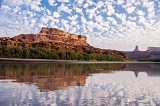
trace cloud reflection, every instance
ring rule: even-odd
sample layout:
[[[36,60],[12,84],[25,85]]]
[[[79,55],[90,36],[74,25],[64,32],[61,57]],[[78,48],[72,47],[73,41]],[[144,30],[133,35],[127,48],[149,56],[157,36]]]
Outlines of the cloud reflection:
[[[4,64],[0,66],[1,71],[0,74],[1,79],[0,82],[0,98],[1,96],[0,103],[3,105],[11,105],[9,104],[18,105],[42,105],[46,106],[48,105],[61,106],[65,105],[66,106],[85,106],[96,105],[103,106],[110,105],[114,106],[121,105],[128,105],[126,106],[135,105],[160,105],[160,77],[154,77],[154,74],[157,73],[159,74],[158,70],[160,69],[160,64],[120,64],[116,65],[112,64],[96,65],[64,65],[60,64],[54,65],[40,65],[36,64],[32,65],[19,65],[21,66],[13,65],[9,65],[7,66]],[[81,77],[84,81],[82,85],[77,84],[77,81],[81,80]],[[51,86],[57,86],[56,83],[59,83],[58,87],[62,88],[60,89]],[[135,77],[135,72],[139,72],[138,77]],[[66,86],[60,85],[65,82]],[[74,79],[76,76],[78,80]],[[75,81],[76,83],[70,84]],[[18,81],[13,80],[12,79],[16,79]],[[24,83],[30,81],[30,83]],[[57,79],[59,80],[54,80],[54,78]],[[11,80],[8,80],[9,77]]]

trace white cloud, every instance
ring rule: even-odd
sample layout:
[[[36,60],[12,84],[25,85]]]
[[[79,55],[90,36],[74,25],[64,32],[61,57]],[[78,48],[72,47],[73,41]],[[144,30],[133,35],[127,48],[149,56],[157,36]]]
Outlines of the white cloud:
[[[83,8],[88,8],[89,4],[88,6],[88,3],[85,3],[83,6]]]
[[[1,8],[3,10],[6,12],[11,10],[11,8],[10,7],[6,5],[2,5]]]
[[[63,26],[66,31],[69,31],[69,26],[70,28],[69,21],[67,20],[62,19],[61,22],[62,24],[63,22]]]
[[[77,30],[76,27],[72,27],[71,29],[71,33],[76,33]]]
[[[154,7],[154,2],[150,2],[146,1],[147,2],[143,2],[143,6],[147,8]]]
[[[31,20],[30,24],[30,28],[34,28],[35,24],[36,24],[36,20],[34,19],[32,20]]]
[[[73,21],[77,20],[78,16],[79,15],[73,15],[75,16],[70,16],[67,18],[71,21]]]
[[[64,2],[67,3],[71,1],[69,0],[56,0],[59,2]]]
[[[3,0],[4,4],[6,4],[10,6],[19,6],[23,4],[24,4],[23,0],[4,0],[4,2]]]
[[[48,0],[49,3],[52,7],[54,4],[55,0]]]
[[[86,9],[87,14],[89,15],[89,19],[92,19],[96,12],[96,8],[92,8],[94,9]]]
[[[41,23],[46,24],[48,23],[49,19],[46,17],[41,17]]]
[[[124,2],[124,0],[118,0],[117,3],[117,4],[122,5]]]
[[[53,18],[52,21],[55,23],[59,23],[61,21],[58,19]]]
[[[104,4],[102,1],[99,1],[96,5],[96,7],[97,9],[102,7]]]
[[[94,4],[94,2],[90,0],[86,0],[87,3],[91,6],[95,5]]]
[[[85,17],[83,16],[81,16],[81,22],[85,24],[87,21]]]
[[[51,11],[48,9],[46,11],[48,15],[52,15]]]
[[[23,0],[24,4],[28,6],[31,4],[32,0]]]
[[[79,25],[77,23],[77,21],[71,21],[70,25],[71,24],[73,26]]]
[[[125,10],[129,13],[127,14],[130,14],[135,11],[136,7],[130,7]]]
[[[32,10],[40,12],[41,10],[42,9],[38,6],[41,5],[41,0],[36,0],[38,1],[32,1],[32,3],[30,3],[30,6]]]
[[[85,0],[77,0],[78,4],[78,6],[82,6],[82,5],[84,1]]]
[[[148,19],[152,19],[155,18],[155,12],[153,11],[152,13],[148,13]]]
[[[108,4],[108,10],[113,10],[113,7],[111,3],[109,6]]]
[[[55,24],[52,20],[49,25],[51,26],[49,27],[55,27]]]
[[[72,11],[72,10],[68,8],[70,7],[67,7],[63,2],[59,8],[58,6],[58,11],[62,11],[68,13],[69,15]]]
[[[117,18],[119,18],[122,22],[122,24],[125,24],[127,15],[125,14],[120,14],[116,13]]]
[[[77,8],[75,9],[77,13],[83,14],[82,9],[81,8]]]
[[[98,23],[103,24],[104,20],[102,16],[101,15],[97,15],[96,17],[95,15],[95,19]]]
[[[137,17],[128,17],[129,20],[136,21]]]
[[[19,12],[20,10],[20,8],[19,7],[15,7],[13,10],[15,14]]]
[[[60,17],[60,14],[58,12],[54,12],[53,15],[53,17],[58,18]]]
[[[108,12],[106,13],[110,16],[115,13],[115,9],[113,8],[112,4],[110,4],[106,7],[108,7]]]
[[[109,10],[107,13],[108,16],[111,16],[112,14]]]
[[[137,13],[139,13],[137,14],[142,16],[146,14],[142,11],[140,10],[139,9]]]

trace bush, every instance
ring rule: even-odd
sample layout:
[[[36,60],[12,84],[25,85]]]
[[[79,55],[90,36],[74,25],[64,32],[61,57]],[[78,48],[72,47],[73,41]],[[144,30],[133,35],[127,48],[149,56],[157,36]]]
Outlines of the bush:
[[[41,59],[54,59],[71,60],[90,60],[107,61],[125,61],[125,59],[119,56],[117,56],[106,54],[91,54],[83,52],[79,52],[67,51],[48,50],[43,48],[35,47],[37,48],[21,47],[11,47],[3,46],[1,47],[0,48],[0,57],[5,58],[24,58]]]

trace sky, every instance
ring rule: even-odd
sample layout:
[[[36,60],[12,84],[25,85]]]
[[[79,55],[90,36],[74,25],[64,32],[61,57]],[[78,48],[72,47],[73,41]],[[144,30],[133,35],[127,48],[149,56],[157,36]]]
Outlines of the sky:
[[[0,37],[12,37],[20,34],[39,33],[42,27],[57,28],[61,29],[67,32],[74,33],[87,36],[87,42],[92,46],[100,48],[117,50],[124,51],[130,51],[134,50],[135,46],[138,45],[140,50],[146,50],[148,46],[153,47],[160,47],[160,0],[0,0]]]

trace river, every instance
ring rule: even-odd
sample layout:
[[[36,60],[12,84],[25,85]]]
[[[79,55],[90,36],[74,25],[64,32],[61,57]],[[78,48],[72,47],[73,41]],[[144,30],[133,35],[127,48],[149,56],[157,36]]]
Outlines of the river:
[[[93,64],[71,64],[51,63],[53,64],[45,63],[0,63],[0,106],[145,106],[160,106],[160,63],[115,63]]]

